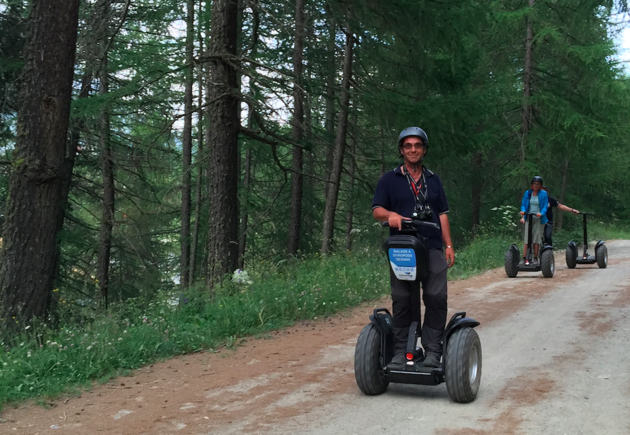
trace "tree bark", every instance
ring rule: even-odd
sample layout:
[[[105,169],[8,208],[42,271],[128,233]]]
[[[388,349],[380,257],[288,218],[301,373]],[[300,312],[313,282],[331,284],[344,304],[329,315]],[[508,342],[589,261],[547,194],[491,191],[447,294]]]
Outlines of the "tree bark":
[[[302,88],[303,82],[303,52],[305,24],[304,0],[296,0],[295,11],[295,37],[293,55],[293,61],[295,80],[293,89],[294,105],[292,136],[294,142],[301,143],[304,136],[304,96]],[[292,184],[290,202],[291,207],[288,240],[288,255],[296,256],[299,249],[302,212],[303,180],[303,147],[294,146],[292,163],[293,171],[291,176]]]
[[[195,283],[196,263],[200,224],[200,218],[202,202],[203,171],[204,153],[203,140],[204,142],[203,117],[203,91],[204,87],[203,78],[203,72],[200,70],[198,81],[199,85],[198,106],[199,104],[198,117],[198,132],[197,139],[198,143],[196,160],[197,168],[197,176],[195,190],[195,199],[194,222],[193,231],[191,239],[191,243],[188,284],[191,285]]]
[[[345,148],[349,109],[350,95],[350,82],[352,75],[353,51],[354,39],[348,27],[346,34],[341,94],[340,99],[340,110],[338,120],[338,127],[333,158],[331,176],[328,186],[329,187],[325,205],[321,251],[321,255],[328,255],[332,249],[332,245],[334,229],[334,222],[340,183]]]
[[[522,116],[521,139],[521,146],[519,158],[521,162],[525,161],[527,140],[533,120],[533,108],[531,102],[531,98],[533,94],[533,73],[535,65],[533,57],[533,47],[532,47],[534,35],[533,28],[533,19],[531,18],[532,10],[530,10],[527,16],[527,32],[525,44],[525,53],[523,75],[523,97]],[[533,9],[536,0],[529,0],[529,8]]]
[[[7,329],[20,329],[34,317],[46,317],[50,304],[56,268],[57,235],[62,186],[66,176],[64,166],[70,111],[78,19],[79,0],[69,0],[62,2],[51,2],[47,0],[32,0],[31,5],[30,26],[24,53],[24,65],[20,92],[17,129],[13,167],[10,179],[6,218],[3,234],[3,248],[0,254],[0,294],[2,302],[0,317]]]
[[[239,119],[238,113],[239,105],[239,91],[237,87],[237,70],[238,0],[214,0],[212,10],[209,52],[213,59],[209,63],[210,75],[212,82],[209,86],[209,103],[207,113],[209,124],[205,137],[212,156],[209,162],[209,185],[210,207],[209,214],[207,283],[211,286],[219,282],[225,274],[232,272],[237,266],[238,246],[237,242],[238,228],[238,212],[237,187],[239,175],[237,171]]]
[[[479,152],[475,152],[472,157],[472,171],[471,175],[472,197],[471,205],[472,209],[471,228],[472,233],[475,234],[480,223],[481,198],[482,186],[481,167],[483,163],[483,155]]]
[[[564,204],[565,198],[566,197],[567,181],[569,169],[569,158],[566,156],[563,169],[561,190],[560,195],[558,199],[561,204]],[[555,227],[559,230],[563,228],[563,213],[557,210],[557,218],[555,221]]]
[[[110,140],[110,130],[109,109],[106,103],[101,112],[100,134],[101,162],[103,189],[102,216],[99,233],[99,247],[97,265],[97,277],[99,290],[102,303],[106,310],[108,305],[109,283],[109,271],[112,241],[112,234],[114,222],[114,214],[115,196],[113,166],[113,152]],[[109,91],[108,68],[107,52],[105,53],[101,62],[101,69],[99,73],[99,80],[100,84],[99,93],[105,96]]]
[[[324,171],[326,180],[330,180],[333,157],[333,150],[335,134],[334,130],[335,118],[335,78],[337,73],[336,56],[336,22],[327,2],[325,8],[328,24],[328,30],[329,36],[327,49],[329,60],[327,65],[326,84],[325,111],[325,120],[326,142],[324,143],[325,149],[325,164]],[[327,182],[324,187],[325,200],[328,198],[330,184]]]
[[[355,110],[352,123],[353,129],[352,139],[350,144],[352,157],[351,156],[348,172],[348,189],[349,195],[347,203],[348,208],[346,214],[345,248],[347,252],[352,250],[352,245],[353,237],[352,237],[354,209],[354,197],[355,199],[354,191],[355,179],[356,163],[355,158],[357,146],[358,123],[356,110]]]
[[[308,181],[304,187],[304,204],[303,208],[306,207],[306,211],[303,215],[304,226],[303,235],[304,239],[310,242],[313,236],[313,230],[315,223],[314,215],[315,205],[315,191],[313,182],[315,173],[315,160],[312,148],[306,149],[305,162],[305,173]],[[312,147],[312,110],[309,97],[307,96],[304,102],[304,138]],[[311,78],[310,68],[307,64],[307,81]]]
[[[61,188],[59,215],[57,219],[57,233],[62,230],[64,223],[67,211],[73,171],[77,155],[81,142],[81,134],[85,126],[83,120],[77,120],[72,128],[71,127],[66,153],[66,157],[64,163],[64,175]],[[91,87],[92,75],[86,72],[83,76],[81,82],[81,88],[78,98],[83,99],[88,98]],[[60,273],[61,245],[58,243],[54,260],[55,268],[55,280],[60,279]]]
[[[187,25],[186,42],[186,70],[184,104],[184,122],[182,144],[182,187],[181,220],[182,223],[180,237],[180,284],[181,288],[187,288],[189,285],[189,277],[191,258],[190,230],[191,210],[191,173],[192,151],[192,120],[193,98],[193,84],[194,80],[193,76],[194,26],[194,0],[187,0],[187,16],[186,21]]]
[[[240,214],[239,242],[238,247],[238,269],[244,269],[244,261],[246,248],[249,206],[249,193],[251,173],[251,164],[252,158],[251,149],[247,148],[245,155],[243,182],[243,188],[244,194],[242,200]]]
[[[379,126],[379,134],[380,156],[380,163],[379,170],[380,168],[379,179],[383,176],[386,171],[385,164],[385,147],[387,146],[386,142],[384,138],[384,133],[382,125],[380,128]]]

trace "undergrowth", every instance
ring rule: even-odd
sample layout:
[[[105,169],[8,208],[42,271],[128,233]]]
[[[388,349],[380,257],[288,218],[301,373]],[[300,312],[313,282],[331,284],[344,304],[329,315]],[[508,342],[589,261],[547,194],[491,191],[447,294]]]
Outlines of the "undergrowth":
[[[369,300],[375,300],[389,293],[389,274],[387,260],[383,252],[375,248],[325,257],[315,256],[300,260],[287,260],[271,263],[265,261],[251,262],[247,271],[241,271],[230,277],[211,295],[202,284],[184,292],[164,292],[150,302],[139,299],[130,299],[102,313],[77,305],[64,304],[60,312],[60,326],[54,328],[44,323],[34,325],[2,343],[4,351],[0,355],[0,404],[81,391],[96,382],[104,382],[114,376],[126,374],[144,365],[180,354],[199,351],[211,351],[221,346],[232,346],[240,337],[258,334],[289,325],[296,321],[324,317]],[[456,264],[449,271],[449,280],[465,278],[502,265],[504,253],[510,244],[519,241],[513,231],[487,227],[481,229],[467,246],[456,250]],[[621,228],[593,225],[593,235],[605,238],[630,238]]]

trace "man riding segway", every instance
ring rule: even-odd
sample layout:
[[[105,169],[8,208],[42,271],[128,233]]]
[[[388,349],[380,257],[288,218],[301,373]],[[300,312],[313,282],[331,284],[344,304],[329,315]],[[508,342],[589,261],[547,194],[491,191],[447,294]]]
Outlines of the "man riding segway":
[[[403,367],[406,362],[405,353],[410,325],[414,322],[420,323],[420,284],[422,284],[422,296],[425,307],[425,318],[421,330],[421,341],[425,354],[422,364],[426,367],[438,367],[443,353],[442,345],[447,313],[447,268],[453,266],[455,259],[448,218],[449,207],[440,178],[421,164],[427,153],[429,144],[427,134],[419,127],[408,127],[401,132],[398,139],[398,148],[403,164],[382,176],[378,183],[373,200],[373,215],[376,220],[389,223],[390,235],[397,235],[402,229],[402,220],[418,219],[438,224],[440,229],[421,226],[417,228],[418,236],[423,239],[428,246],[428,276],[420,282],[398,280],[391,271],[390,283],[391,287],[394,341],[394,354],[389,367]],[[446,251],[442,251],[443,242],[446,246]]]
[[[543,237],[544,243],[548,245],[552,245],[552,236],[553,232],[554,222],[553,208],[555,207],[559,210],[576,214],[580,214],[579,210],[574,209],[562,204],[555,198],[549,195],[547,186],[542,185],[542,190],[548,193],[548,206],[546,216],[547,218],[547,222],[544,227],[544,233]]]

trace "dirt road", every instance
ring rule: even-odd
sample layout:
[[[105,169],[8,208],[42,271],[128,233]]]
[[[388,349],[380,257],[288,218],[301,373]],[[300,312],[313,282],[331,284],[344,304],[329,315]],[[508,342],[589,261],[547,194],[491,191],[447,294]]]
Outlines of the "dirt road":
[[[598,269],[596,265],[567,270],[562,253],[556,257],[556,274],[553,279],[543,279],[541,274],[523,274],[508,280],[501,268],[468,280],[449,283],[449,304],[453,311],[465,310],[482,323],[478,328],[483,350],[483,373],[478,399],[470,404],[455,404],[449,398],[445,386],[429,387],[391,384],[386,394],[371,398],[360,393],[353,378],[354,343],[374,305],[390,306],[388,298],[336,317],[307,322],[260,339],[251,339],[232,351],[189,355],[138,370],[133,377],[120,378],[77,397],[65,398],[50,404],[48,410],[33,404],[2,412],[1,434],[256,434],[388,434],[393,433],[462,434],[630,434],[630,241],[607,242],[610,257],[608,269]]]

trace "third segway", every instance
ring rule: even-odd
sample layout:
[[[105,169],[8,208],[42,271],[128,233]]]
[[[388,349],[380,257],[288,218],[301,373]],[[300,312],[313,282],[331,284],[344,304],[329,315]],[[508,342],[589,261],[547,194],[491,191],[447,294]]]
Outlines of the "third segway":
[[[568,244],[566,251],[566,263],[568,267],[572,269],[576,267],[577,264],[592,264],[597,263],[599,268],[607,268],[608,257],[607,248],[604,241],[600,240],[596,243],[595,250],[595,255],[589,255],[588,251],[587,224],[587,215],[593,215],[593,213],[582,213],[583,217],[583,252],[580,257],[577,244],[572,239]]]

